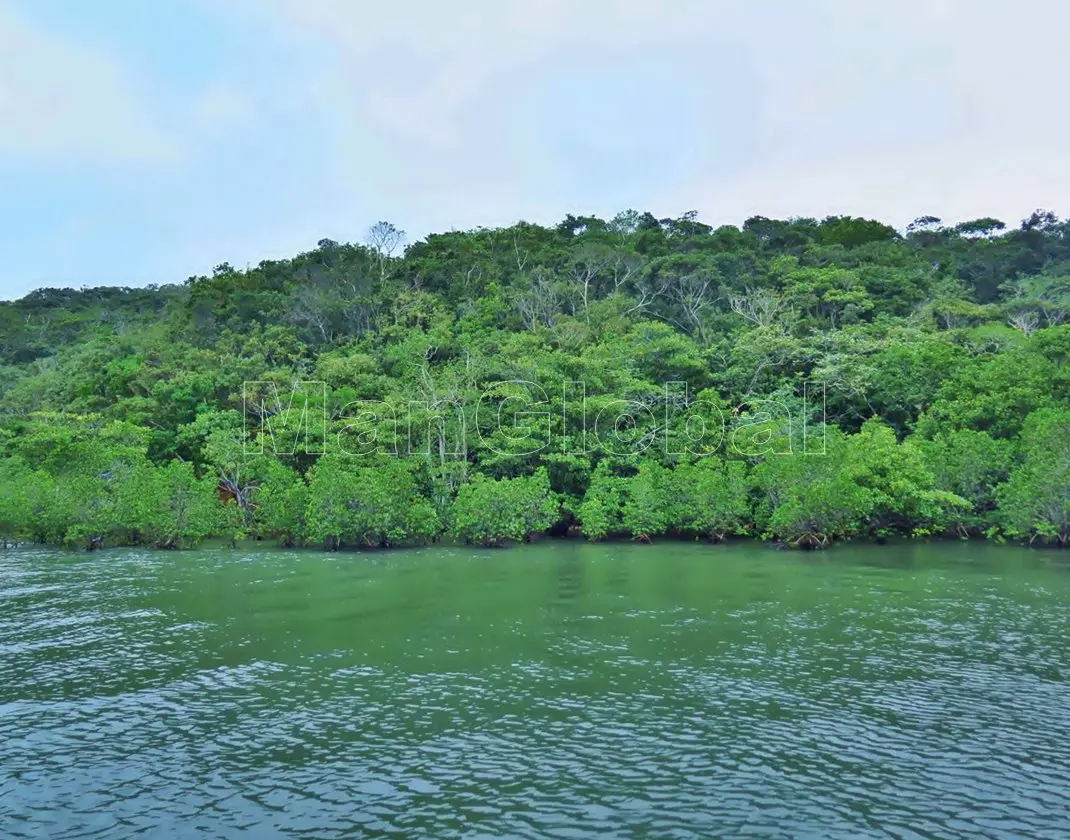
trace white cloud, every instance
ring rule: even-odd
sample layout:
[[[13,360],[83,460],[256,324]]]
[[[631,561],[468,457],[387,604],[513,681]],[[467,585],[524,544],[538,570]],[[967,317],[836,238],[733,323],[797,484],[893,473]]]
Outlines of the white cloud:
[[[0,154],[22,157],[58,157],[65,160],[158,160],[172,157],[176,151],[173,141],[153,126],[128,77],[111,57],[86,45],[53,34],[18,16],[12,8],[0,0]]]
[[[459,146],[463,141],[455,121],[458,110],[476,98],[495,78],[520,68],[543,69],[565,48],[622,49],[695,37],[695,25],[717,25],[704,0],[648,0],[637,2],[613,0],[522,0],[471,0],[461,5],[409,0],[386,4],[353,3],[346,0],[269,0],[286,33],[310,35],[333,50],[334,62],[328,84],[334,103],[358,106],[385,127],[433,146]]]
[[[738,224],[752,214],[778,218],[793,216],[860,215],[885,221],[901,228],[918,216],[932,214],[951,222],[992,215],[1014,225],[1038,206],[1065,212],[1065,197],[1070,195],[1070,173],[1062,155],[1004,154],[995,159],[986,150],[953,144],[906,154],[880,151],[805,164],[790,160],[765,162],[732,178],[696,184],[663,197],[659,202],[670,213],[681,207],[700,208],[704,217],[717,224]]]
[[[519,139],[502,135],[503,80],[525,80],[527,94],[566,57],[573,67],[586,51],[594,62],[610,59],[626,71],[632,55],[705,50],[707,66],[681,66],[681,84],[723,88],[738,82],[752,85],[753,102],[747,113],[725,113],[723,131],[746,137],[750,149],[730,167],[695,168],[684,183],[667,183],[644,204],[665,213],[696,207],[706,216],[740,221],[752,212],[787,215],[861,212],[896,220],[931,211],[949,217],[985,213],[1027,213],[1033,204],[1056,203],[1068,194],[1070,159],[1058,149],[1070,129],[1070,112],[1060,107],[1056,90],[1070,68],[1064,34],[1070,30],[1070,5],[1054,0],[1010,4],[996,0],[908,0],[895,4],[867,4],[844,0],[805,5],[792,0],[751,3],[696,0],[472,0],[463,4],[402,0],[389,4],[354,3],[349,0],[269,0],[284,36],[311,44],[325,57],[318,88],[339,132],[339,167],[356,184],[375,185],[391,152],[409,177],[400,196],[417,205],[448,195],[459,218],[467,209],[493,212],[487,223],[499,222],[547,204],[548,196],[524,194],[526,170],[552,173],[556,162],[537,136],[523,138],[522,155],[501,147]],[[704,143],[704,137],[666,137],[665,155]],[[385,139],[386,152],[368,151],[368,138]],[[725,70],[725,55],[735,62],[735,72]]]
[[[1065,154],[1065,138],[1070,132],[1070,112],[1055,105],[1054,94],[1070,69],[1064,34],[1070,29],[1070,7],[1057,1],[1015,4],[945,0],[941,3],[891,7],[855,6],[855,14],[816,21],[810,16],[796,21],[790,42],[765,55],[766,98],[762,152],[730,177],[698,177],[691,185],[667,190],[658,203],[698,208],[716,221],[736,222],[753,213],[774,216],[850,213],[874,216],[902,225],[927,212],[953,221],[994,214],[1013,224],[1040,205],[1066,214],[1070,187],[1070,157]]]

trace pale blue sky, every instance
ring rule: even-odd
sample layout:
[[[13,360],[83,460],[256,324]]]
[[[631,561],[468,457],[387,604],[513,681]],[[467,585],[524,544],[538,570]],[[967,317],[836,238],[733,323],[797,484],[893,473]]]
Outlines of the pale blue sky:
[[[629,207],[672,216],[694,208],[710,223],[740,223],[749,215],[869,214],[900,226],[928,212],[952,220],[992,214],[1014,223],[1038,205],[1070,213],[1070,157],[1063,151],[1070,118],[1060,106],[1059,83],[1069,69],[1070,5],[1054,0],[903,0],[892,9],[850,0],[727,2],[712,0],[470,0],[453,4],[400,0],[0,0],[0,299],[19,296],[36,287],[177,282],[226,260],[239,266],[313,247],[318,238],[356,240],[381,217],[418,236],[437,230],[530,221],[555,222],[570,212],[608,215]]]

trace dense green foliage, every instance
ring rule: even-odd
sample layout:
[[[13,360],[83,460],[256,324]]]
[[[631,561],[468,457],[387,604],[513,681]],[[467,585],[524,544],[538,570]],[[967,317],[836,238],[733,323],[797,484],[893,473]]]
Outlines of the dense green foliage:
[[[312,469],[309,484],[307,535],[312,541],[333,547],[346,546],[378,547],[396,543],[431,540],[438,532],[439,524],[435,512],[428,501],[419,495],[409,463],[388,461],[379,466],[362,466],[350,463],[349,456],[324,455]]]
[[[1070,543],[1070,223],[1039,211],[1013,229],[989,218],[949,227],[926,217],[901,232],[864,218],[749,220],[741,227],[709,228],[690,214],[672,220],[626,211],[611,220],[570,217],[554,228],[527,224],[433,235],[402,249],[403,233],[381,222],[360,246],[323,240],[314,251],[240,271],[226,264],[177,288],[43,290],[0,307],[0,540],[92,547],[127,543],[182,548],[211,536],[332,547],[366,547],[425,542],[447,535],[492,546],[551,533],[581,532],[588,537],[719,539],[749,535],[806,546],[859,537],[955,535]]]
[[[454,534],[466,541],[486,546],[498,546],[508,541],[522,541],[547,530],[557,521],[558,505],[551,490],[545,469],[538,469],[534,475],[514,478],[489,479],[477,474],[472,481],[460,487],[452,511]]]

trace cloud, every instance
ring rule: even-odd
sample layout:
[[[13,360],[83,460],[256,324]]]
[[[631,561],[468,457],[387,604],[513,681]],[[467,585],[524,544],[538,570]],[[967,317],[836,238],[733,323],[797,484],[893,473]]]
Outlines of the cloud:
[[[908,154],[881,151],[807,163],[790,160],[770,160],[730,178],[698,183],[660,197],[659,204],[669,208],[688,207],[699,208],[703,217],[716,224],[737,224],[754,214],[777,218],[837,215],[860,215],[885,221],[901,228],[919,216],[931,214],[952,222],[993,215],[1013,225],[1038,206],[1061,210],[1059,204],[1070,192],[1070,175],[1063,154],[1002,154],[995,160],[987,149],[950,144]]]
[[[1065,138],[1070,131],[1070,112],[1053,106],[1054,85],[1070,71],[1070,56],[1063,41],[1070,24],[1070,6],[1057,2],[1011,3],[946,1],[897,7],[857,5],[852,13],[822,20],[808,15],[793,22],[791,39],[762,57],[766,82],[759,153],[729,176],[700,174],[691,183],[662,192],[659,204],[694,207],[716,221],[735,222],[754,213],[775,216],[851,213],[873,216],[902,225],[927,212],[953,221],[994,214],[1014,223],[1039,205],[1063,211],[1070,191],[1070,158],[1064,153]]]
[[[333,51],[334,64],[329,82],[332,91],[360,107],[384,127],[433,146],[457,146],[464,142],[456,124],[457,114],[499,77],[525,67],[537,73],[559,53],[569,50],[627,50],[643,45],[677,41],[694,36],[693,25],[708,19],[705,3],[697,0],[649,0],[645,2],[594,0],[579,4],[569,0],[471,0],[462,6],[406,0],[390,4],[356,4],[341,0],[269,0],[286,32],[302,32]]]
[[[527,221],[554,223],[568,213],[612,214],[629,206],[667,216],[695,209],[709,222],[739,223],[751,215],[864,214],[902,225],[924,212],[952,221],[991,214],[1013,223],[1039,204],[1063,213],[1070,190],[1070,158],[1062,149],[1070,120],[1057,95],[1070,63],[1063,41],[1070,26],[1070,5],[1058,0],[903,0],[895,4],[783,0],[469,0],[461,4],[408,0],[377,4],[338,0],[180,0],[167,4],[33,4],[28,0],[0,0],[0,222],[8,232],[0,294],[32,285],[177,280],[226,260],[238,265],[311,247],[318,238],[358,239],[376,219],[388,218],[417,237],[439,230]]]
[[[415,231],[511,222],[520,217],[550,222],[564,212],[619,202],[641,203],[650,195],[648,182],[679,168],[674,162],[689,155],[659,147],[659,139],[697,123],[695,112],[713,114],[718,82],[703,78],[702,71],[713,67],[727,80],[729,45],[707,61],[699,55],[712,39],[721,43],[703,0],[629,2],[534,0],[524,3],[474,0],[459,7],[407,0],[390,5],[355,4],[338,0],[268,0],[258,11],[271,10],[275,37],[316,57],[304,89],[326,120],[337,179],[349,196],[347,216],[369,220],[386,215]],[[597,99],[594,108],[583,108],[571,90]],[[700,133],[687,139],[696,150],[711,144]],[[668,114],[661,103],[672,103],[677,112]],[[647,155],[635,169],[624,166]],[[720,98],[736,100],[731,91]]]
[[[52,33],[19,16],[11,6],[0,0],[0,155],[33,159],[48,159],[75,162],[88,160],[158,161],[175,157],[176,143],[154,125],[128,76],[110,56],[91,47]]]
[[[695,207],[705,216],[740,221],[748,214],[859,212],[890,218],[936,211],[942,215],[1028,212],[1028,204],[1060,199],[1070,166],[1057,147],[1070,128],[1070,114],[1053,101],[1054,84],[1070,70],[1070,55],[1061,44],[1070,25],[1070,7],[1057,0],[1013,4],[992,0],[905,0],[892,6],[836,0],[811,5],[785,0],[756,4],[702,0],[473,0],[460,6],[411,0],[376,5],[336,0],[268,0],[281,36],[317,51],[321,61],[314,89],[335,128],[338,169],[355,189],[424,219],[435,201],[460,223],[497,223],[556,205],[559,214],[581,208],[561,173],[586,167],[612,179],[601,186],[582,178],[592,210],[610,195],[668,214]],[[620,98],[620,91],[641,84],[633,68],[657,60],[679,70],[662,91],[681,112],[675,117],[654,108],[650,97],[638,102],[633,121],[634,147],[650,147],[660,127],[659,147],[646,166],[615,170],[594,157],[619,153],[621,121],[585,123],[575,107],[550,103],[541,92],[598,76],[602,89],[584,88],[593,97]],[[586,148],[554,141],[567,131],[586,138]],[[671,159],[686,159],[686,166],[665,166]],[[592,101],[593,121],[605,115]]]

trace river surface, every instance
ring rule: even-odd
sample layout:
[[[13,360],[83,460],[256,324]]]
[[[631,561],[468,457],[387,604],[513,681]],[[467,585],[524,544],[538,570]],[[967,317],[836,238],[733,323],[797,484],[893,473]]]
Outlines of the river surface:
[[[214,549],[183,553],[0,551],[0,838],[38,838],[542,838],[1070,838],[1070,555],[984,545],[849,546],[821,554],[779,552],[759,546],[605,545],[553,542],[499,552],[452,548],[361,554]]]

